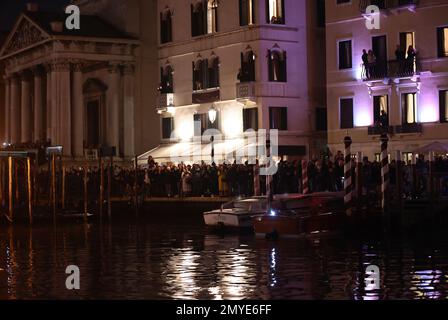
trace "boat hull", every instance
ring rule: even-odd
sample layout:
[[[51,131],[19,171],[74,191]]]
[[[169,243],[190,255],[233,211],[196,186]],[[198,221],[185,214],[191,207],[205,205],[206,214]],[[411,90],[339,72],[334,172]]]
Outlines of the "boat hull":
[[[212,227],[219,227],[242,228],[252,228],[252,219],[251,216],[253,215],[248,213],[246,214],[222,213],[218,212],[208,212],[204,214],[204,221],[207,226]]]
[[[305,216],[284,216],[286,215],[271,216],[267,215],[254,217],[252,221],[255,233],[259,235],[269,236],[267,235],[284,236],[299,236],[316,233],[333,232],[342,230],[344,223],[344,217],[342,214],[328,213]]]

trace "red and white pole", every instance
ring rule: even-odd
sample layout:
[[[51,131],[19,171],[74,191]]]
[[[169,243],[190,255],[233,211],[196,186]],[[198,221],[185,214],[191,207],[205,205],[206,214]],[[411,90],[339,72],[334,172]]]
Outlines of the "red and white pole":
[[[346,211],[347,216],[352,216],[352,193],[353,189],[352,184],[352,168],[351,149],[352,141],[351,137],[348,136],[344,138],[344,143],[345,147],[344,154],[345,163],[344,168],[344,185],[345,195],[344,200]]]
[[[309,193],[309,189],[308,172],[308,163],[306,160],[302,160],[302,192],[303,194],[307,194]]]

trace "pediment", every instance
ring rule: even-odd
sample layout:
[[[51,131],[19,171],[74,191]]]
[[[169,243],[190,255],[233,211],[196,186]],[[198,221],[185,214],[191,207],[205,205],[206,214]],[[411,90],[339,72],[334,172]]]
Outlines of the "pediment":
[[[22,15],[18,20],[15,26],[8,37],[1,51],[1,56],[9,55],[31,47],[51,37],[45,32],[36,24],[31,20],[24,15]]]

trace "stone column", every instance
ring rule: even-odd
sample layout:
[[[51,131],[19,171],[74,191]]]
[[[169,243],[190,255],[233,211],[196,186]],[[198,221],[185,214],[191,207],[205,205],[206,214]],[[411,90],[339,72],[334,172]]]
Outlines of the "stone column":
[[[25,71],[21,76],[21,141],[22,143],[31,142],[32,138],[31,135],[31,118],[32,114],[31,105],[31,87],[29,74]]]
[[[36,67],[33,71],[34,77],[34,135],[33,137],[35,141],[42,141],[45,139],[44,130],[44,118],[42,84],[42,74],[40,68]]]
[[[134,121],[135,113],[134,98],[135,90],[134,86],[135,76],[135,69],[134,65],[130,64],[125,64],[123,69],[124,79],[124,92],[123,96],[124,100],[123,105],[124,137],[124,154],[126,158],[131,158],[135,156],[135,131],[134,127],[135,123]]]
[[[11,139],[10,134],[10,120],[11,122],[10,115],[10,106],[11,108],[10,99],[10,80],[9,76],[5,76],[4,78],[5,82],[5,98],[4,113],[5,121],[4,126],[5,124],[4,138],[4,142],[5,142],[9,143]]]
[[[106,128],[109,146],[117,148],[117,152],[119,149],[119,121],[120,119],[119,114],[120,82],[121,78],[119,66],[118,64],[111,64],[108,69],[109,73],[109,85],[107,93],[107,113],[108,123]]]
[[[73,66],[73,82],[72,86],[73,94],[73,106],[72,110],[73,122],[73,148],[74,156],[78,158],[83,157],[84,151],[84,113],[83,90],[83,86],[82,63],[75,63]]]
[[[19,79],[17,75],[13,75],[10,84],[11,88],[10,95],[11,102],[10,117],[11,120],[10,125],[10,131],[11,143],[15,144],[20,142],[20,96]]]
[[[58,145],[62,145],[64,149],[64,157],[72,157],[71,128],[72,128],[71,121],[71,81],[70,64],[67,60],[62,60],[57,62],[53,65],[52,82],[52,120],[56,121],[56,125],[54,127],[56,130],[55,143]]]
[[[46,70],[46,136],[47,140],[51,140],[53,144],[52,122],[52,90],[51,92],[52,86],[52,82],[51,78],[52,74],[52,69],[50,64],[49,64],[45,66]]]

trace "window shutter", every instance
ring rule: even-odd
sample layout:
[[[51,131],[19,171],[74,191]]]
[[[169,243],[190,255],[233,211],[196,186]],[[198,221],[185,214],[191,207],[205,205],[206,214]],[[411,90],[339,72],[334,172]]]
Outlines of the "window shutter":
[[[268,25],[271,21],[270,13],[269,8],[269,0],[265,0],[266,6],[266,23],[268,23]]]
[[[245,3],[245,0],[239,0],[239,20],[240,26],[244,26],[246,24],[244,24],[243,7]]]
[[[193,90],[194,90],[198,89],[196,87],[196,79],[197,81],[196,77],[195,64],[194,60],[192,63],[192,68],[193,84]]]
[[[161,11],[160,16],[160,42],[163,43],[164,43],[164,27],[163,14]]]
[[[203,0],[202,3],[202,16],[201,14],[202,30],[201,35],[207,34],[207,20],[208,2],[207,0]]]
[[[285,8],[285,1],[283,0],[279,0],[281,1],[282,11],[282,20],[283,24],[286,24]]]
[[[287,55],[285,50],[283,53],[282,70],[283,75],[281,76],[283,76],[282,80],[285,82],[287,82]]]
[[[166,42],[171,42],[172,40],[172,21],[171,12],[169,12],[167,16],[166,25],[166,34],[167,32]]]
[[[202,79],[203,89],[205,89],[209,88],[209,84],[208,69],[208,59],[204,59],[202,62]]]
[[[446,93],[445,91],[439,91],[439,118],[441,123],[444,122],[446,122],[446,113],[445,111],[447,106],[446,105],[446,101],[445,97]]]
[[[268,50],[268,70],[269,76],[268,74],[269,79],[267,80],[272,81],[273,81],[273,71],[274,73],[273,67],[273,63],[271,57],[271,50]]]
[[[193,38],[196,34],[195,22],[196,24],[195,20],[194,7],[192,3],[191,6],[191,34]]]
[[[257,19],[256,20],[256,15],[255,4],[254,0],[247,0],[252,2],[252,21],[247,21],[249,22],[253,22],[251,23],[255,24]]]
[[[438,52],[438,54],[439,57],[444,57],[445,53],[444,46],[444,28],[438,28],[437,31]]]

